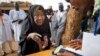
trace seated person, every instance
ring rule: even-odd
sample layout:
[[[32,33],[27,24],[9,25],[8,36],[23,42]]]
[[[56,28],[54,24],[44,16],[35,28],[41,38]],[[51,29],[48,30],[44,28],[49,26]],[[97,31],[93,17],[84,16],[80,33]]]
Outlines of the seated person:
[[[29,13],[24,22],[23,21],[24,24],[22,28],[22,30],[20,38],[20,44],[19,44],[21,48],[21,53],[22,55],[26,55],[38,52],[42,50],[45,50],[50,49],[50,39],[51,35],[50,31],[49,22],[47,18],[43,7],[39,5],[33,5],[35,6],[31,6],[30,10],[29,8]]]

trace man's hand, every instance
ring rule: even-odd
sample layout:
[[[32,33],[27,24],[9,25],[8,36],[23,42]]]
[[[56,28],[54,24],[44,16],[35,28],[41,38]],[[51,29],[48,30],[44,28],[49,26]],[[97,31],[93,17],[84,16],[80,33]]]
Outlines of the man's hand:
[[[17,19],[19,20],[15,20],[11,22],[13,23],[18,22],[19,24],[22,23],[23,20]]]
[[[18,22],[18,20],[14,20],[14,21],[11,22],[13,23]]]
[[[18,24],[19,22],[19,24],[23,22],[23,20],[19,20]]]
[[[74,39],[76,40],[71,40],[69,43],[70,47],[76,49],[77,50],[82,48],[82,40],[80,39]]]

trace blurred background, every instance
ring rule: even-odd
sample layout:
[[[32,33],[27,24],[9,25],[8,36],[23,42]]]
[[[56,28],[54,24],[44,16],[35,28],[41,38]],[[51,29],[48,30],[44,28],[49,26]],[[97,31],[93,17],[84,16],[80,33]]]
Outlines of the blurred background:
[[[71,4],[69,3],[68,3],[64,0],[0,0],[0,3],[9,3],[18,1],[23,2],[28,2],[34,5],[35,4],[40,4],[41,5],[46,9],[50,6],[52,6],[53,10],[58,10],[58,6],[60,2],[62,2],[64,6],[64,9],[68,8],[67,7],[67,5]]]

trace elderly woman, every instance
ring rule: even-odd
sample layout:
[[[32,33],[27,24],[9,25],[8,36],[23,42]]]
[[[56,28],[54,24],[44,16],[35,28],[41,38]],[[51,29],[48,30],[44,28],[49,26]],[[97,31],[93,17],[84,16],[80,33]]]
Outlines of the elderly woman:
[[[24,24],[22,28],[21,37],[20,35],[20,40],[21,54],[23,55],[32,54],[30,53],[40,52],[38,51],[43,50],[50,49],[50,39],[51,35],[50,31],[49,22],[44,11],[44,8],[42,6],[38,5],[33,5],[35,6],[31,6],[29,10],[29,13],[24,22],[23,21]]]

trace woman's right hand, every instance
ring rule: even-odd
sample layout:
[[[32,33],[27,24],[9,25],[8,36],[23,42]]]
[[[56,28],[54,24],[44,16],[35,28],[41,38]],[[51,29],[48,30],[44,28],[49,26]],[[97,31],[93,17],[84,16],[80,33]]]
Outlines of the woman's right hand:
[[[39,49],[42,50],[42,46],[41,42],[42,42],[40,38],[41,37],[42,37],[40,34],[36,33],[30,33],[27,38],[27,39],[31,39],[35,41],[35,43],[36,41],[39,46]]]
[[[36,33],[30,33],[27,37],[27,39],[31,39],[35,41],[41,39],[38,37],[42,37],[40,34]]]

